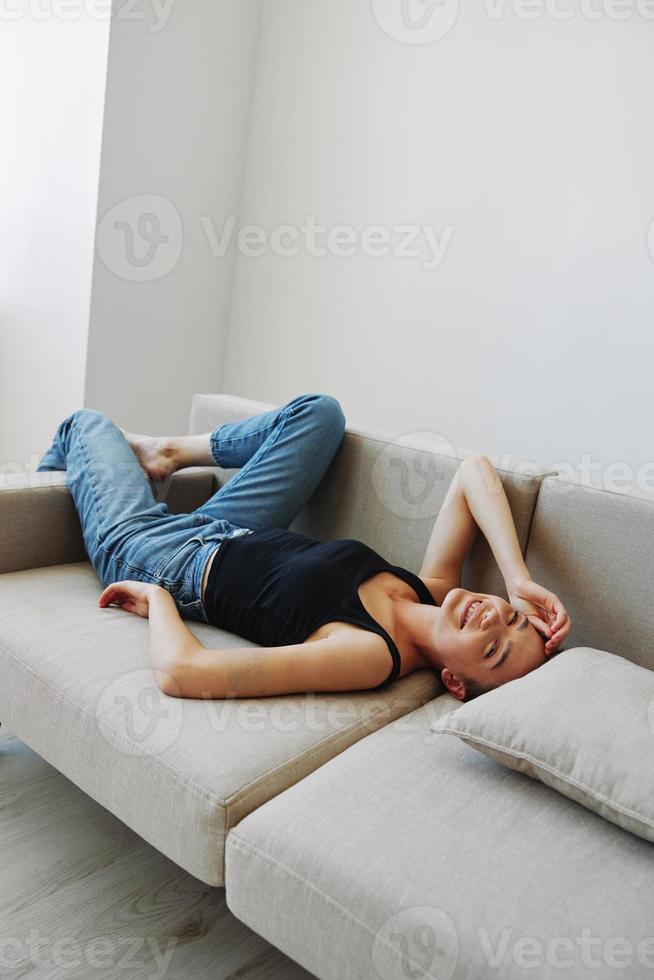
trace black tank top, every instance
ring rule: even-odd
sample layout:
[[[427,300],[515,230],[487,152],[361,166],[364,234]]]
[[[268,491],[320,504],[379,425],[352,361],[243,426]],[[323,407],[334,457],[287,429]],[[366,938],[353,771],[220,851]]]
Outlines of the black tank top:
[[[422,603],[437,605],[428,589],[416,575],[401,567],[390,564],[373,549],[354,539],[343,539],[321,542],[289,530],[276,528],[254,530],[248,534],[223,540],[212,562],[204,596],[204,606],[209,623],[267,647],[301,643],[320,626],[331,621],[344,621],[376,633],[386,640],[393,662],[390,674],[377,688],[388,684],[398,676],[401,666],[400,654],[392,638],[367,612],[358,595],[358,586],[378,572],[387,571],[399,577],[413,588]]]

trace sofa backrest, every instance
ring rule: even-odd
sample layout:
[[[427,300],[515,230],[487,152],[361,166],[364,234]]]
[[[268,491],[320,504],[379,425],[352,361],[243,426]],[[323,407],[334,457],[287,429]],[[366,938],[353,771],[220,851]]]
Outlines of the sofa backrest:
[[[609,651],[654,670],[654,609],[652,580],[654,575],[654,501],[572,483],[557,477],[548,477],[541,483],[526,557],[531,576],[560,596],[572,619],[573,627],[564,647],[590,646]]]
[[[357,538],[381,553],[388,560],[415,572],[419,571],[433,525],[459,463],[457,456],[436,451],[426,436],[395,438],[391,435],[353,426],[348,423],[344,439],[321,485],[291,525],[292,529],[317,539]],[[269,404],[226,395],[195,395],[190,422],[190,434],[208,431],[225,422],[244,418],[273,407]],[[511,507],[519,539],[524,553],[534,511],[540,478],[498,470]],[[464,567],[463,586],[473,590],[505,595],[502,579],[490,549],[483,536],[479,534]],[[224,483],[236,471],[221,470],[218,481]]]

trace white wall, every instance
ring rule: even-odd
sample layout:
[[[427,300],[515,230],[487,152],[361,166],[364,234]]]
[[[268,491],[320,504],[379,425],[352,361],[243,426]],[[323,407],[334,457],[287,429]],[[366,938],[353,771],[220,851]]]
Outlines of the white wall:
[[[111,33],[99,201],[98,249],[95,257],[85,403],[104,411],[125,427],[144,432],[186,432],[193,392],[220,390],[233,280],[234,255],[214,256],[202,219],[209,220],[216,229],[240,208],[262,0],[186,0],[162,5],[168,17],[156,20],[153,3],[141,20],[114,16]]]
[[[651,456],[651,386],[654,267],[646,239],[654,213],[654,131],[649,124],[654,65],[654,22],[632,13],[630,19],[522,19],[509,9],[496,21],[487,14],[491,0],[462,9],[450,33],[430,44],[405,44],[383,32],[373,12],[399,10],[399,0],[266,0],[260,38],[261,0],[191,0],[166,6],[165,24],[153,23],[154,4],[142,21],[116,17],[112,23],[104,137],[100,151],[109,22],[79,15],[74,20],[22,18],[0,23],[0,210],[0,463],[34,464],[59,420],[83,402],[111,413],[121,424],[148,431],[185,431],[191,393],[221,389],[278,403],[306,389],[334,392],[353,421],[401,432],[434,429],[455,446],[551,465],[567,464],[583,477],[583,465],[624,461],[633,473]],[[311,217],[325,226],[426,225],[452,234],[439,267],[424,269],[424,257],[325,257],[237,256],[233,247],[221,258],[207,228],[218,237],[227,218],[238,215],[269,233],[286,224],[298,229]],[[151,212],[168,240],[143,261],[153,224],[137,224]],[[100,161],[99,252],[93,261],[96,196]],[[127,227],[133,228],[136,263],[125,252]]]
[[[430,45],[404,44],[384,33],[371,11],[399,4],[397,0],[268,0],[264,12],[243,218],[270,231],[282,224],[300,226],[310,214],[326,226],[417,223],[454,229],[441,267],[426,271],[420,258],[239,256],[223,389],[279,403],[303,390],[324,390],[339,396],[351,420],[400,432],[435,430],[456,446],[548,464],[565,462],[578,471],[584,453],[603,465],[621,460],[636,468],[654,452],[651,393],[654,346],[654,264],[647,247],[648,226],[654,217],[652,94],[654,87],[654,22],[635,14],[628,20],[541,17],[527,22],[510,11],[492,21],[481,4],[462,6],[452,31]]]
[[[51,441],[56,425],[83,402],[87,334],[109,21],[94,19],[80,12],[70,21],[48,16],[38,19],[11,3],[6,10],[19,13],[13,20],[4,12],[0,25],[0,460],[3,473],[31,470]]]

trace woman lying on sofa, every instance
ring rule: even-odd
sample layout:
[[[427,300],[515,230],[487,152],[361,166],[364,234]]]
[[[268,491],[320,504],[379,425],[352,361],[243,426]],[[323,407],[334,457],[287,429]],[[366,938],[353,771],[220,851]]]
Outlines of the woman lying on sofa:
[[[149,619],[151,659],[157,682],[166,695],[195,698],[255,697],[299,692],[376,689],[419,668],[433,667],[452,696],[465,701],[531,671],[557,650],[570,631],[570,619],[559,598],[531,580],[522,556],[506,495],[487,457],[469,456],[459,467],[434,526],[419,576],[386,560],[361,542],[349,539],[321,543],[287,529],[317,487],[342,441],[346,423],[339,403],[328,395],[308,394],[246,420],[222,424],[206,435],[157,439],[124,432],[99,411],[81,409],[62,421],[37,470],[64,470],[80,519],[87,553],[105,588],[98,601]],[[156,503],[149,480],[167,479],[177,468],[213,464],[240,471],[193,513],[172,515],[164,503]],[[462,566],[479,527],[488,540],[503,576],[509,600],[460,588]],[[183,618],[209,623],[258,643],[260,647],[206,649],[183,623]]]

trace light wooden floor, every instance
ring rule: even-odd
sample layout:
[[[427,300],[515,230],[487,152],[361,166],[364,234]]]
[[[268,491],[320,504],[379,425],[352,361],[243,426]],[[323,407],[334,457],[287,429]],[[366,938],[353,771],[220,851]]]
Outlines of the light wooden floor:
[[[190,980],[240,978],[251,980],[306,980],[312,976],[237,920],[226,907],[224,889],[213,888],[188,875],[125,826],[9,733],[0,728],[0,977],[11,980],[23,977],[84,980],[142,980]]]

